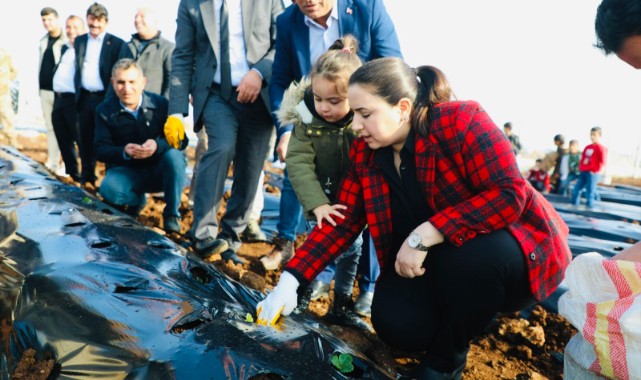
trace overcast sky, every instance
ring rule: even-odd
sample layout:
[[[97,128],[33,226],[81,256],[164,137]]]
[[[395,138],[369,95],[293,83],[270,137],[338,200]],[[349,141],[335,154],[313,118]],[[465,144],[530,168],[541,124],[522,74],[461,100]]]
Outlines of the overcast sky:
[[[479,101],[498,125],[511,120],[527,150],[547,151],[553,148],[552,139],[557,132],[578,139],[582,146],[589,143],[589,129],[597,124],[604,129],[604,141],[613,151],[636,153],[641,140],[641,74],[612,56],[606,57],[594,47],[594,19],[599,0],[541,0],[537,1],[493,0],[384,0],[396,26],[406,60],[412,65],[430,64],[441,68],[448,77],[459,99],[473,99]],[[4,12],[0,15],[0,46],[10,51],[20,71],[23,100],[29,103],[23,108],[38,110],[37,84],[38,39],[44,34],[38,11],[45,6],[52,6],[58,10],[62,20],[72,13],[83,17],[92,0],[27,0],[23,1],[3,1]],[[161,29],[166,37],[173,41],[178,0],[103,0],[110,13],[109,32],[126,39],[134,32],[133,19],[136,8],[147,5],[155,7],[161,15]]]

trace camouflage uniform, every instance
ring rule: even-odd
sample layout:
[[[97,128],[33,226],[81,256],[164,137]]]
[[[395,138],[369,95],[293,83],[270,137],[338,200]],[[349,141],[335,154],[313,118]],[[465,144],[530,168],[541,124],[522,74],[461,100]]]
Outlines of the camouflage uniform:
[[[14,66],[11,57],[4,49],[0,49],[0,124],[2,125],[2,129],[1,133],[5,135],[11,145],[17,147],[18,145],[16,136],[14,130],[13,123],[15,115],[12,104],[11,89],[11,82],[17,78],[17,71]]]

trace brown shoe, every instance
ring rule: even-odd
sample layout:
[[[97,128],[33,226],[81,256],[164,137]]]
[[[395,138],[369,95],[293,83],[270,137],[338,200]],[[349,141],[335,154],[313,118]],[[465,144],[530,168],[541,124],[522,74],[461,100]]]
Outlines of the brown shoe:
[[[293,256],[295,252],[294,246],[294,242],[284,239],[280,237],[275,237],[272,242],[275,246],[271,252],[266,256],[262,257],[260,260],[265,270],[276,270],[285,265]]]

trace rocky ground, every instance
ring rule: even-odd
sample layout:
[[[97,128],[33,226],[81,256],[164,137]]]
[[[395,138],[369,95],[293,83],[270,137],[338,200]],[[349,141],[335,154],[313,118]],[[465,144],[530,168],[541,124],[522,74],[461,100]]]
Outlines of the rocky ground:
[[[484,334],[473,342],[463,379],[563,379],[563,352],[565,345],[576,331],[563,317],[537,306],[527,313],[504,314],[497,317]],[[391,373],[405,372],[417,363],[416,355],[393,349],[387,346],[374,335],[370,335],[337,326],[331,326],[332,331]],[[231,277],[249,286],[265,291],[271,289],[276,283],[280,273],[276,271],[265,272],[261,267],[258,259],[269,252],[273,246],[267,242],[243,244],[238,254],[249,261],[247,265],[237,265],[225,264],[216,255],[211,259],[214,264]],[[52,363],[48,362],[40,363],[34,359],[33,355],[26,354],[12,378],[17,379],[46,379],[51,371]],[[164,204],[163,200],[151,198],[138,219],[142,223],[162,233],[161,224],[161,215]],[[20,137],[19,141],[23,146],[22,152],[42,164],[46,159],[46,147],[44,135],[37,137]],[[169,237],[180,245],[189,246],[185,235],[192,221],[192,213],[187,204],[187,193],[185,193],[181,204],[182,224],[181,234],[173,234]],[[308,311],[322,321],[331,300],[321,299],[312,302]],[[104,174],[104,167],[99,166],[98,171],[101,178]],[[73,183],[67,178],[60,178],[62,182]],[[188,156],[193,158],[193,152],[188,150]],[[299,243],[304,240],[304,236],[299,236]]]

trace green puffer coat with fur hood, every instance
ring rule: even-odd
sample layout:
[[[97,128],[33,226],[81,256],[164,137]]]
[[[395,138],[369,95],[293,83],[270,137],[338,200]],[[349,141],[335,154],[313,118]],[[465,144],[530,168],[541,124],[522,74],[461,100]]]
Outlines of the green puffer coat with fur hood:
[[[310,78],[304,78],[300,83],[292,83],[285,93],[280,109],[276,114],[282,125],[293,124],[294,126],[288,147],[286,158],[286,167],[293,187],[307,215],[308,219],[315,220],[313,209],[324,204],[332,204],[342,176],[346,171],[350,162],[349,157],[350,147],[356,136],[351,128],[353,113],[351,112],[344,118],[338,122],[330,123],[321,118],[315,110]]]

